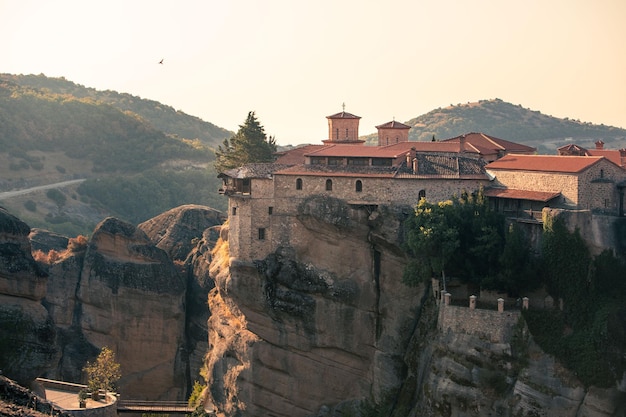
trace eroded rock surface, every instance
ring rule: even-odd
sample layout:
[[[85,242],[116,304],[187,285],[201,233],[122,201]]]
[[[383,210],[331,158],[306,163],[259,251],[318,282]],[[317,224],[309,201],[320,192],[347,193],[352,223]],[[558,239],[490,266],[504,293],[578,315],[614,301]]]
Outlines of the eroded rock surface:
[[[114,218],[107,218],[98,225],[89,241],[65,238],[42,230],[35,230],[29,235],[48,263],[36,263],[31,255],[28,226],[7,213],[0,213],[0,299],[0,346],[8,346],[14,357],[3,353],[0,369],[25,384],[39,376],[84,383],[82,369],[87,361],[93,361],[102,347],[107,346],[115,351],[123,376],[118,385],[125,398],[186,400],[194,380],[202,380],[199,374],[207,347],[207,294],[214,284],[208,275],[212,247],[219,233],[216,223],[222,219],[219,213],[207,207],[184,206],[167,213],[157,221],[149,221],[152,230],[162,231],[167,238],[154,243],[140,228]],[[28,345],[29,349],[15,350],[21,344]],[[169,253],[180,257],[175,264]]]
[[[250,415],[301,416],[316,415],[322,404],[334,405],[349,399],[377,396],[400,385],[403,367],[402,357],[418,314],[419,305],[426,288],[409,288],[400,283],[405,258],[399,247],[398,232],[403,209],[392,209],[385,222],[376,221],[366,213],[354,210],[338,201],[322,200],[318,206],[312,199],[304,204],[297,222],[292,223],[292,246],[282,248],[264,259],[249,263],[228,257],[226,240],[213,262],[211,271],[217,285],[208,298],[212,314],[209,325],[209,352],[206,365],[209,371],[210,405],[216,407],[222,415]],[[395,223],[395,233],[389,233],[389,223]]]
[[[412,210],[400,207],[355,208],[325,197],[306,199],[297,216],[289,217],[288,243],[265,258],[251,262],[229,257],[228,229],[222,229],[222,238],[212,260],[211,272],[217,286],[210,292],[209,349],[206,361],[209,388],[206,407],[221,416],[258,416],[335,417],[359,414],[359,403],[367,400],[385,405],[385,414],[393,417],[418,416],[521,416],[604,417],[625,415],[626,394],[618,389],[585,388],[575,376],[534,344],[519,312],[507,321],[509,328],[489,334],[489,326],[458,326],[451,330],[438,327],[441,303],[427,287],[409,288],[400,282],[406,260],[402,247],[402,221]],[[458,320],[471,316],[459,311]]]
[[[30,227],[0,207],[0,370],[22,384],[27,385],[36,377],[53,366],[58,354],[55,344],[56,333],[51,318],[41,302],[46,293],[47,275],[32,258],[28,237]]]

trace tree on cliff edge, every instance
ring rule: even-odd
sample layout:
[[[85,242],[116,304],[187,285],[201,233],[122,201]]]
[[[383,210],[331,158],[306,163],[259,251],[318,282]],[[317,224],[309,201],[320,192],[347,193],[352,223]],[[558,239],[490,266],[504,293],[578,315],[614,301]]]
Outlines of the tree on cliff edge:
[[[240,125],[237,133],[229,139],[225,139],[222,145],[218,146],[216,153],[215,167],[218,173],[250,163],[261,162],[273,162],[275,159],[276,145],[274,137],[269,137],[265,134],[263,126],[260,124],[253,111],[250,111],[243,125]]]

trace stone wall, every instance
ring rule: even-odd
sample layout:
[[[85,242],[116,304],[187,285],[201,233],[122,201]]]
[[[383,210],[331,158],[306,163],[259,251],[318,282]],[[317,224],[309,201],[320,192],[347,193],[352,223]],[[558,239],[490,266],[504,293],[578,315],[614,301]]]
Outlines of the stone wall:
[[[625,176],[623,169],[603,159],[580,175],[579,198],[579,209],[599,210],[609,213],[617,213],[618,207],[618,193],[616,183],[622,181]]]
[[[562,200],[557,202],[560,206],[574,208],[578,205],[579,201],[578,188],[578,176],[574,174],[556,173],[521,171],[513,171],[495,170],[491,172],[496,176],[497,183],[508,188],[513,189],[530,190],[544,192],[560,192],[562,195]]]
[[[529,190],[545,192],[560,192],[562,196],[561,201],[557,201],[557,205],[564,208],[598,210],[610,213],[616,213],[618,206],[618,192],[615,184],[626,177],[623,170],[614,164],[606,160],[601,160],[594,165],[579,173],[541,172],[510,170],[493,170],[492,174],[496,175],[496,182],[502,186],[512,189]]]
[[[299,177],[288,175],[275,175],[274,180],[275,185],[274,190],[276,196],[283,196],[287,198],[298,198],[302,199],[308,196],[318,194],[326,194],[346,200],[350,203],[377,204],[403,204],[414,205],[419,202],[419,191],[424,190],[426,195],[426,199],[430,201],[440,201],[449,199],[454,195],[458,195],[463,191],[474,191],[487,184],[488,180],[468,179],[433,179],[362,177],[349,177],[337,176],[329,177],[313,175]],[[302,178],[302,190],[296,190],[296,178]],[[332,190],[326,190],[326,179],[332,180]],[[356,180],[362,182],[362,191],[356,192]]]
[[[466,190],[470,192],[475,191],[487,181],[483,180],[439,179],[410,179],[338,177],[275,175],[273,179],[251,179],[251,193],[247,195],[230,195],[229,200],[229,221],[230,225],[229,238],[231,256],[243,260],[262,259],[279,247],[289,245],[299,238],[292,227],[300,203],[310,196],[325,195],[344,200],[349,204],[394,205],[407,205],[412,206],[418,203],[420,190],[424,190],[429,201],[438,201],[445,200]],[[296,178],[302,179],[302,190],[296,189]],[[356,192],[356,180],[362,182],[362,192]],[[332,190],[326,190],[326,179],[332,180]]]
[[[521,315],[520,311],[506,311],[500,312],[496,310],[472,309],[465,307],[454,306],[441,303],[439,314],[439,329],[444,333],[451,331],[455,333],[464,333],[477,336],[494,343],[508,343],[510,342],[514,327],[517,323]]]

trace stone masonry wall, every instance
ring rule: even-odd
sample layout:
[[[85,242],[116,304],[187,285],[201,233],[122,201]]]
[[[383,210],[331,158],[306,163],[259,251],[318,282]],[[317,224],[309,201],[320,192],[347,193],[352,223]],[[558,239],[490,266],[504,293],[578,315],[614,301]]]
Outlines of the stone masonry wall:
[[[275,175],[273,179],[252,179],[250,195],[235,195],[229,197],[229,239],[231,256],[243,260],[262,259],[281,246],[288,245],[294,238],[292,228],[299,203],[307,197],[313,195],[324,194],[345,200],[349,203],[376,204],[401,204],[414,205],[418,203],[420,190],[424,190],[428,201],[438,201],[445,200],[464,191],[472,192],[478,189],[486,180],[422,179],[397,179],[364,177],[360,178],[346,177],[302,176]],[[296,189],[296,178],[302,178],[302,190]],[[356,192],[356,180],[362,181],[362,192]],[[326,191],[326,179],[332,180],[332,190]],[[259,229],[263,229],[263,239],[259,234]]]
[[[618,195],[616,184],[626,178],[625,172],[614,164],[606,160],[601,160],[584,171],[576,174],[567,173],[494,170],[490,172],[496,176],[496,183],[511,189],[516,189],[551,192],[561,192],[562,200],[557,204],[564,208],[571,208],[593,210],[599,210],[611,213],[616,213],[618,205]]]
[[[558,202],[560,205],[573,208],[577,206],[579,198],[578,191],[578,176],[571,174],[550,173],[525,171],[507,171],[495,170],[491,172],[496,176],[496,181],[507,188],[514,189],[530,190],[544,192],[561,192],[563,200]]]
[[[430,201],[440,201],[450,199],[454,194],[458,195],[464,190],[471,192],[479,189],[480,185],[486,185],[488,180],[438,179],[405,179],[361,177],[289,176],[285,175],[275,175],[275,195],[280,195],[289,198],[304,198],[311,195],[320,194],[326,194],[343,199],[351,203],[361,202],[367,204],[405,204],[414,205],[418,203],[420,190],[424,190],[426,194],[426,199]],[[302,189],[297,191],[295,185],[297,177],[302,179]],[[332,180],[332,191],[326,191],[326,179]],[[362,181],[362,192],[356,192],[356,180]]]
[[[617,213],[618,207],[618,193],[616,183],[622,181],[626,176],[622,169],[606,160],[602,160],[584,172],[580,174],[579,205],[579,209],[599,210],[610,213]]]
[[[463,333],[475,335],[495,343],[508,343],[511,339],[514,327],[517,323],[521,314],[519,311],[507,311],[499,312],[496,310],[472,309],[465,307],[446,305],[442,302],[440,306],[439,317],[439,328],[444,334],[449,330],[456,333]]]

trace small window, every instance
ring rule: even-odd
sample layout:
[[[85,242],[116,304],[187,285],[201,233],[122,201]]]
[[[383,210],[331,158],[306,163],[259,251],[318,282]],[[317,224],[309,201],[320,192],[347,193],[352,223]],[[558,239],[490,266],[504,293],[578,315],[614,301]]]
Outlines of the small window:
[[[259,228],[258,231],[258,239],[261,240],[265,240],[265,232],[266,232],[265,228]]]
[[[326,182],[326,191],[332,191],[332,181],[331,179],[327,179]]]
[[[345,131],[346,135],[346,140],[349,136],[349,131],[347,127],[346,129],[346,133]]]
[[[600,178],[604,178],[604,170],[602,169],[600,169]]]
[[[418,195],[418,199],[421,200],[426,198],[426,194],[425,190],[421,189],[423,190],[420,190]]]
[[[273,208],[271,205],[268,209],[268,214],[271,215],[273,214]]]
[[[357,180],[355,184],[355,191],[358,192],[362,192],[362,182],[361,180]]]
[[[303,179],[300,178],[296,179],[296,190],[302,190],[302,180]]]
[[[233,216],[237,214],[237,207],[232,207],[232,210],[231,211]]]

